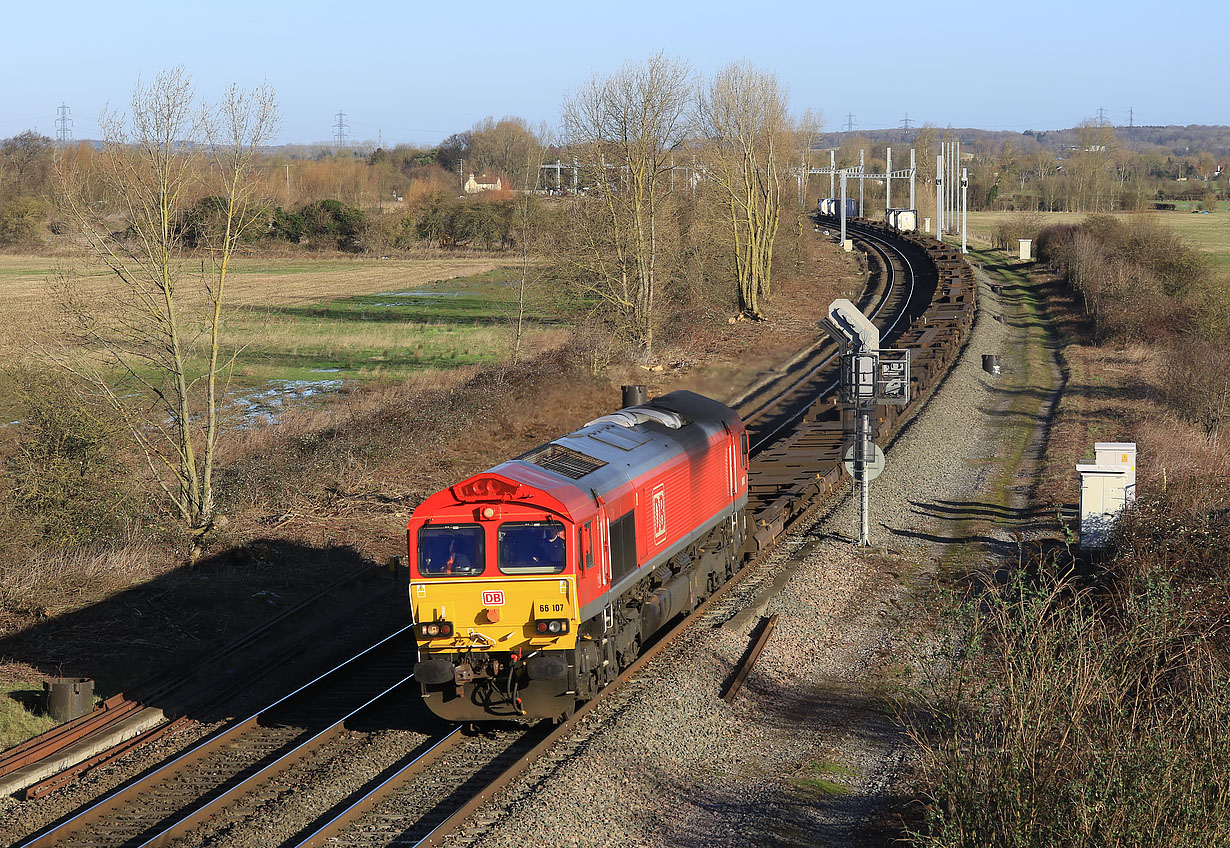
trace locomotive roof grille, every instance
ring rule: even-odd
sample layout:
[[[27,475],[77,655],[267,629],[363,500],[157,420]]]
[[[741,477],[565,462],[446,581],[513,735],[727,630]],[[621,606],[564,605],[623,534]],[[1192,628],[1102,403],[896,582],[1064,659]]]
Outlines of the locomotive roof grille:
[[[536,449],[518,458],[525,461],[574,480],[578,480],[590,473],[607,465],[607,462],[594,458],[573,449],[552,443]]]

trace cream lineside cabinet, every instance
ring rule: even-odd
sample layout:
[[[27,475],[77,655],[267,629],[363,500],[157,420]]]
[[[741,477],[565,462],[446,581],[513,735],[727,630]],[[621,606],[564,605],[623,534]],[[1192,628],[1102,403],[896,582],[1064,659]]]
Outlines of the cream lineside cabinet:
[[[1091,463],[1079,463],[1075,466],[1081,477],[1080,517],[1080,548],[1084,550],[1099,550],[1105,547],[1110,533],[1123,509],[1136,498],[1136,443],[1099,442],[1095,444],[1095,460]]]

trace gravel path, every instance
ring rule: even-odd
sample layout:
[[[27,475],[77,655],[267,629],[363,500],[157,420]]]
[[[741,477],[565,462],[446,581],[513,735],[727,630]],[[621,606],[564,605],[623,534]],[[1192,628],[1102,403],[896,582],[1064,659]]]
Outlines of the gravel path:
[[[1020,424],[1009,412],[1026,369],[1017,369],[1026,330],[992,318],[1017,311],[983,285],[980,315],[958,364],[922,412],[889,449],[887,467],[870,492],[875,548],[858,554],[850,546],[854,506],[846,497],[807,529],[792,534],[774,556],[631,686],[632,695],[601,706],[593,715],[583,755],[562,761],[550,775],[519,781],[483,811],[484,826],[467,832],[462,842],[489,848],[537,843],[569,846],[884,845],[879,821],[910,751],[885,702],[898,674],[910,662],[913,634],[926,614],[919,599],[939,561],[960,552],[974,557],[1006,550],[1028,515],[1000,505],[999,480]],[[748,645],[760,614],[779,614],[778,626],[740,696],[728,707],[717,694]],[[1006,374],[997,381],[981,371],[982,353],[1003,353]],[[750,606],[753,612],[731,620],[736,609]]]

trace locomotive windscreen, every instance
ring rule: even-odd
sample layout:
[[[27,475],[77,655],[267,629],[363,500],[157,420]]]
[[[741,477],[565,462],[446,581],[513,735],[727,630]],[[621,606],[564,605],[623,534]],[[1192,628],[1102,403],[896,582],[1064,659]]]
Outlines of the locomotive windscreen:
[[[462,524],[458,525],[426,525],[420,531],[418,537],[418,566],[420,574],[471,576],[481,574],[485,566],[485,549],[483,528],[477,524]]]
[[[501,572],[511,574],[550,574],[562,572],[566,565],[566,538],[564,525],[558,521],[541,522],[504,522],[498,530],[498,562]]]

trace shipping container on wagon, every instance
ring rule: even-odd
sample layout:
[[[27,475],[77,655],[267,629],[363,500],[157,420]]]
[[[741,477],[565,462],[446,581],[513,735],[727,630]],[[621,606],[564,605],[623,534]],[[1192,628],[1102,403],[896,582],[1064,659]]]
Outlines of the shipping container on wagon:
[[[889,209],[886,214],[886,225],[900,232],[912,232],[917,230],[917,214],[916,210],[910,209]]]

